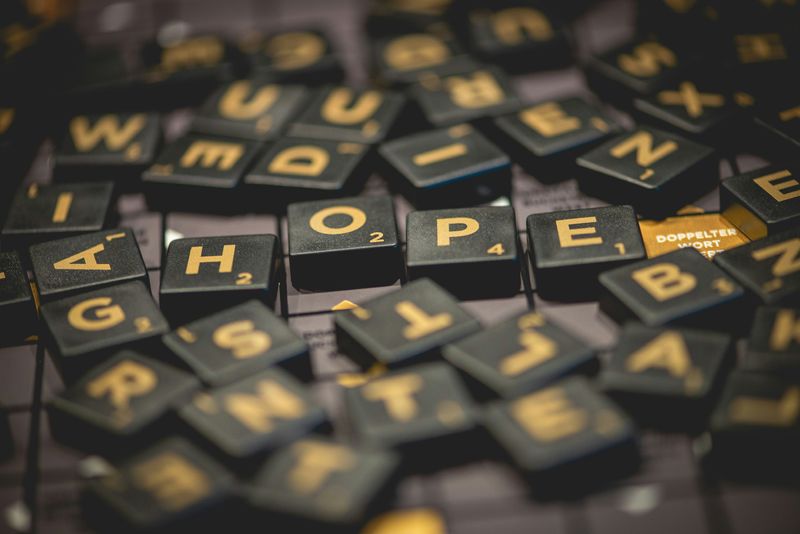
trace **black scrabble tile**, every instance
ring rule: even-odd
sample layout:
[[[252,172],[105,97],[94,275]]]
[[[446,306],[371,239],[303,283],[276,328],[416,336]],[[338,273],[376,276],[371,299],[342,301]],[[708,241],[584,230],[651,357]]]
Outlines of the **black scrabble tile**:
[[[674,430],[697,431],[704,426],[727,373],[733,362],[732,339],[730,335],[709,331],[645,326],[637,323],[626,323],[617,344],[598,378],[602,389],[644,425]]]
[[[254,522],[259,523],[266,519],[280,531],[305,532],[329,531],[336,532],[355,532],[371,515],[385,507],[394,489],[399,461],[397,454],[387,451],[360,448],[320,437],[301,439],[282,449],[269,459],[258,473],[247,494],[248,501],[258,515]]]
[[[0,326],[0,344],[18,342],[35,333],[37,325],[37,313],[28,277],[17,252],[1,252],[0,257]]]
[[[753,294],[758,301],[771,305],[796,303],[800,302],[800,227],[769,236],[715,256],[714,263],[726,271]]]
[[[774,27],[788,27],[797,22],[800,15],[800,7],[794,2],[789,1],[771,2],[764,2],[760,0],[746,0],[727,5],[721,13],[725,21],[734,26],[739,26],[743,24],[756,22]]]
[[[19,188],[14,197],[1,234],[4,249],[21,248],[33,243],[102,230],[111,220],[110,208],[113,194],[113,183],[107,182],[44,185],[32,184]]]
[[[52,359],[65,382],[73,382],[91,368],[104,361],[113,353],[125,348],[154,353],[161,348],[160,337],[169,331],[169,326],[159,310],[148,288],[137,281],[91,291],[45,303],[41,308],[45,340]]]
[[[638,447],[635,429],[627,417],[603,395],[597,392],[583,377],[573,377],[515,399],[500,401],[489,405],[484,412],[484,424],[511,460],[531,481],[534,494],[545,496],[580,494],[590,487],[606,480],[630,473],[638,462]]]
[[[284,132],[288,124],[301,110],[308,96],[306,88],[295,85],[279,85],[268,81],[256,79],[243,79],[227,84],[214,93],[205,103],[192,121],[191,130],[200,134],[215,135],[262,142],[279,138]]]
[[[611,206],[530,215],[527,220],[529,250],[536,280],[537,291],[542,298],[553,300],[576,300],[596,298],[599,288],[598,277],[601,273],[645,258],[646,254],[635,213],[630,206]]]
[[[148,108],[165,108],[198,105],[220,84],[233,80],[241,68],[242,61],[236,48],[219,35],[206,34],[190,36],[165,43],[161,43],[157,40],[146,42],[139,51],[144,70],[139,77],[139,85],[137,89]]]
[[[523,2],[503,2],[496,6],[484,4],[467,12],[467,29],[470,48],[476,56],[490,64],[500,66],[510,73],[521,73],[565,66],[570,62],[572,55],[566,29],[562,22],[549,10]]]
[[[239,471],[250,471],[268,454],[312,432],[325,430],[330,426],[325,411],[311,396],[311,392],[285,372],[278,369],[268,369],[252,374],[247,378],[229,385],[197,393],[194,398],[179,410],[179,416],[188,426],[193,435],[208,443],[226,464]]]
[[[734,142],[741,142],[742,126],[744,126],[744,115],[726,86],[708,76],[689,80],[680,78],[673,82],[668,83],[652,95],[635,99],[634,106],[643,121],[655,123],[670,129],[697,141],[716,144],[730,144]]]
[[[512,159],[540,181],[547,183],[564,180],[572,177],[576,157],[619,131],[619,128],[607,114],[596,106],[579,97],[571,97],[562,99],[544,101],[524,108],[517,112],[494,119],[493,126],[500,138],[499,144],[511,155]]]
[[[799,171],[793,166],[771,165],[756,170],[728,178],[722,182],[720,189],[720,208],[724,217],[731,222],[751,240],[755,240],[796,227],[800,224],[800,183],[797,178]]]
[[[246,211],[245,201],[239,194],[238,185],[259,151],[259,145],[254,142],[223,137],[193,134],[182,137],[166,146],[154,162],[141,176],[148,203],[151,208],[168,210],[185,209],[192,211]]]
[[[314,28],[282,31],[266,35],[253,34],[247,36],[239,42],[240,49],[249,57],[253,74],[259,78],[282,83],[302,83],[306,85],[317,85],[340,82],[344,76],[343,67],[330,39],[324,32]]]
[[[118,186],[133,190],[137,186],[141,173],[152,164],[158,152],[162,138],[160,117],[155,113],[108,113],[106,114],[87,114],[75,115],[68,120],[66,130],[54,157],[55,168],[54,172],[57,179],[76,180],[104,179],[114,181]]]
[[[736,281],[694,249],[680,250],[602,273],[599,278],[601,286],[600,309],[620,324],[630,319],[635,319],[649,326],[675,325],[736,331],[747,318],[747,310],[744,304],[745,291]]]
[[[276,235],[259,235],[207,237],[178,239],[171,242],[167,251],[160,287],[160,303],[165,314],[173,322],[184,323],[255,298],[270,306],[274,306],[278,282],[280,246]]]
[[[367,196],[289,204],[287,211],[289,251],[292,284],[299,289],[335,289],[391,285],[401,276],[403,262],[392,200],[390,196]]]
[[[146,270],[134,233],[129,229],[119,228],[75,236],[30,246],[30,258],[35,279],[42,302],[82,292],[134,280],[138,280],[149,286]]]
[[[656,40],[636,38],[610,51],[591,57],[585,67],[585,75],[590,88],[604,99],[624,107],[630,107],[634,98],[651,94],[679,76],[685,69],[687,60],[669,45]]]
[[[163,343],[206,384],[216,387],[223,386],[247,377],[267,367],[278,366],[288,371],[296,377],[305,381],[311,378],[311,369],[308,344],[281,319],[259,301],[249,301],[182,326],[163,337]]]
[[[308,200],[358,193],[372,170],[369,166],[369,146],[357,143],[324,139],[314,139],[283,137],[270,146],[245,176],[244,181],[252,202],[258,209],[271,208],[282,211],[289,201]]]
[[[74,69],[81,49],[81,44],[73,27],[54,17],[44,18],[28,12],[19,15],[9,12],[3,12],[0,21],[0,32],[2,36],[0,43],[0,76],[4,81],[0,97],[20,100],[42,98],[42,104],[48,104],[53,93],[62,90]],[[25,3],[15,2],[5,2],[4,10],[8,4],[19,6]],[[52,4],[51,9],[59,9]]]
[[[424,77],[410,88],[409,93],[415,100],[427,121],[434,127],[452,126],[464,122],[509,113],[519,108],[521,104],[507,76],[497,67],[480,67],[455,74],[436,75],[432,74]]]
[[[363,444],[376,447],[390,448],[403,452],[405,460],[410,467],[419,468],[428,465],[444,465],[469,457],[469,452],[476,453],[478,442],[476,432],[478,425],[477,410],[454,369],[445,363],[435,362],[415,366],[381,375],[368,381],[361,386],[345,390],[345,407],[356,439]],[[457,445],[470,437],[475,438],[471,452]]]
[[[723,9],[723,18],[730,9],[729,5],[721,5],[713,0],[703,0],[687,2],[679,2],[668,0],[658,0],[654,1],[637,1],[637,27],[642,31],[653,34],[663,41],[687,53],[698,50],[714,50],[719,47],[723,28],[719,21],[720,17],[719,8]]]
[[[796,480],[798,469],[793,459],[800,444],[800,383],[795,379],[745,372],[735,372],[728,380],[721,399],[713,413],[710,422],[711,450],[708,458],[709,464],[717,473],[761,481],[778,479],[788,481]]]
[[[446,26],[438,25],[429,31],[405,33],[397,35],[389,35],[385,33],[375,38],[372,48],[373,69],[379,82],[390,86],[407,86],[430,77],[442,76],[458,72],[464,72],[478,67],[477,61],[467,55]]]
[[[383,161],[383,173],[392,180],[394,186],[415,204],[419,206],[442,207],[454,207],[485,202],[510,193],[511,163],[509,157],[483,135],[466,123],[448,128],[418,133],[384,143],[378,149]]]
[[[64,98],[66,109],[87,112],[115,111],[145,109],[136,91],[140,86],[134,72],[128,67],[123,50],[119,47],[109,45],[93,46],[86,49],[75,69],[74,80],[69,87]]]
[[[406,262],[409,279],[429,278],[454,295],[460,298],[508,297],[520,291],[520,255],[518,247],[514,210],[510,207],[475,207],[443,210],[415,211],[408,213],[406,227]]]
[[[365,369],[377,362],[391,367],[405,365],[434,358],[443,345],[455,341],[480,329],[479,322],[462,309],[453,297],[429,279],[422,279],[407,284],[401,289],[372,299],[355,308],[335,314],[336,341],[340,351]]]
[[[592,348],[537,312],[525,311],[484,330],[444,347],[443,352],[445,359],[459,370],[473,394],[482,400],[490,398],[513,398],[541,388],[567,375],[574,374],[592,374],[598,369],[598,360]]]
[[[452,11],[454,0],[443,0],[435,2],[420,3],[415,0],[370,0],[367,4],[367,12],[366,29],[372,37],[384,36],[388,34],[403,34],[423,30],[432,30],[442,25],[444,18]]]
[[[186,532],[224,529],[229,517],[224,514],[237,514],[233,501],[235,482],[231,474],[191,443],[183,439],[172,437],[157,442],[135,456],[113,464],[109,473],[89,482],[80,502],[89,526],[103,532]]]
[[[47,408],[52,435],[58,441],[81,450],[99,453],[107,457],[120,457],[170,432],[175,427],[169,413],[181,403],[189,399],[199,385],[198,380],[188,373],[132,351],[123,351],[91,370],[83,377],[54,398]]]
[[[732,64],[733,77],[741,90],[758,94],[792,94],[792,84],[787,82],[786,73],[793,69],[798,59],[797,42],[793,31],[783,32],[773,27],[769,28],[756,24],[744,24],[727,35],[726,42],[728,59]]]
[[[371,89],[355,89],[343,86],[330,86],[318,90],[313,99],[302,114],[295,120],[289,129],[289,135],[302,138],[321,139],[367,144],[381,142],[396,128],[406,103],[406,98],[401,93]]]
[[[771,159],[778,160],[795,157],[800,143],[800,103],[793,92],[789,95],[776,97],[774,95],[758,100],[754,115],[755,131],[758,140],[757,149]]]
[[[718,162],[713,149],[671,133],[649,127],[639,126],[633,132],[622,134],[581,156],[576,160],[580,170],[578,177],[581,190],[590,195],[615,204],[623,203],[633,205],[638,214],[657,217],[671,214],[710,191],[718,184]]]
[[[0,218],[5,215],[10,192],[16,187],[23,178],[33,156],[32,152],[36,149],[36,138],[34,125],[37,121],[34,113],[25,106],[17,103],[0,100],[0,162],[3,166],[6,177],[0,189],[4,194],[4,198],[0,201]]]
[[[756,311],[747,344],[747,348],[740,365],[742,369],[768,373],[779,376],[797,376],[800,372],[800,310],[793,308],[767,307],[761,306]]]

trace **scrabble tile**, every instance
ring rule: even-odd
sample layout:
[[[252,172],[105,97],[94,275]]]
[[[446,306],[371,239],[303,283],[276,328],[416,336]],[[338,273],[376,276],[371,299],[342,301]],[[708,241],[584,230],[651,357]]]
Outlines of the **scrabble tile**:
[[[160,302],[165,314],[173,322],[181,324],[252,299],[259,300],[269,306],[274,306],[278,282],[280,246],[276,235],[259,235],[210,237],[177,239],[171,242],[167,251],[160,287]]]
[[[707,0],[703,0],[686,3],[659,0],[654,2],[637,2],[637,28],[641,28],[644,32],[653,34],[677,49],[688,53],[701,49],[705,51],[710,49],[718,52],[722,29],[720,24],[718,6]],[[724,5],[723,11],[728,11],[729,7]]]
[[[262,142],[279,138],[285,131],[288,124],[301,110],[308,97],[307,90],[301,86],[293,85],[278,85],[265,80],[253,79],[244,79],[227,84],[214,93],[205,103],[192,121],[191,130],[200,134],[215,135]]]
[[[645,326],[637,323],[626,323],[617,344],[599,377],[602,389],[644,425],[675,430],[699,430],[704,426],[727,373],[733,362],[732,339],[729,335],[710,331]]]
[[[800,384],[797,380],[757,373],[734,372],[727,382],[721,399],[713,413],[710,421],[711,451],[708,459],[712,467],[725,475],[742,476],[760,481],[773,479],[794,480],[798,473],[792,460],[800,443],[800,417]]]
[[[234,79],[240,66],[236,64],[241,62],[236,49],[221,36],[206,34],[186,37],[164,44],[160,43],[156,40],[147,42],[141,47],[140,54],[144,71],[140,76],[142,100],[147,102],[149,108],[156,107],[166,108],[199,104],[220,84]]]
[[[109,182],[44,185],[32,184],[17,189],[1,234],[4,249],[23,248],[33,243],[102,230],[112,218],[109,210],[112,198],[113,185]]]
[[[517,241],[514,211],[512,207],[476,207],[442,210],[414,211],[408,214],[406,227],[407,239],[406,261],[409,279],[429,278],[451,293],[460,298],[481,298],[511,296],[520,291],[520,255]]]
[[[162,138],[160,117],[155,113],[97,113],[77,115],[70,118],[55,155],[55,176],[60,179],[73,180],[103,179],[114,181],[117,186],[132,189],[137,187],[141,173],[154,162]]]
[[[22,14],[14,13],[19,6],[6,8],[6,3],[0,28],[5,36],[2,43],[3,61],[0,65],[0,76],[5,82],[0,93],[0,97],[21,100],[37,98],[49,98],[53,89],[58,90],[64,86],[75,63],[75,57],[80,53],[81,44],[72,28],[51,17],[49,20],[36,16],[22,8]]]
[[[794,94],[789,95],[776,97],[771,94],[769,98],[758,100],[754,116],[756,138],[759,142],[758,149],[773,159],[792,158],[800,144],[800,104]]]
[[[745,354],[741,362],[740,368],[748,370],[770,373],[777,376],[798,375],[800,371],[800,310],[791,308],[769,307],[761,306],[756,311],[749,337]]]
[[[122,48],[111,45],[92,46],[84,52],[83,57],[75,68],[74,81],[66,91],[65,100],[65,108],[72,110],[79,110],[83,112],[117,110],[134,110],[142,104],[137,97],[138,81],[135,74],[128,66]]]
[[[680,78],[674,82],[669,82],[652,95],[638,98],[634,102],[634,106],[644,122],[655,123],[700,142],[730,144],[741,140],[740,136],[744,121],[744,115],[727,88],[717,81],[702,79],[690,80]]]
[[[258,518],[266,518],[280,530],[288,531],[309,532],[328,530],[356,532],[369,516],[384,506],[395,482],[399,459],[396,454],[387,451],[364,449],[318,437],[301,439],[282,449],[269,459],[258,473],[247,497],[250,504],[260,514]]]
[[[596,297],[599,289],[598,277],[601,273],[645,258],[645,252],[634,211],[630,206],[613,206],[536,214],[530,215],[527,220],[529,248],[538,293],[543,298],[553,300],[582,300]]]
[[[287,202],[339,196],[358,193],[370,174],[368,154],[370,148],[363,144],[320,139],[305,139],[285,137],[271,145],[245,176],[244,181],[255,205],[263,210],[265,206],[281,210],[285,208]]]
[[[728,59],[732,64],[733,74],[737,84],[744,90],[758,94],[781,93],[785,90],[790,95],[792,91],[786,83],[785,74],[798,59],[796,40],[791,33],[783,33],[772,28],[764,28],[754,24],[744,23],[727,35],[726,50]]]
[[[567,375],[574,374],[592,374],[598,369],[598,361],[592,348],[537,312],[527,311],[517,314],[486,329],[444,347],[443,354],[446,360],[460,371],[472,393],[481,400],[492,398],[513,398],[541,388]]]
[[[42,135],[41,128],[36,126],[44,123],[41,119],[41,111],[37,111],[36,107],[29,104],[7,101],[0,97],[0,162],[3,166],[5,179],[0,189],[5,195],[10,195],[9,189],[13,190],[24,177],[34,157]],[[0,203],[0,217],[4,216],[7,206],[5,201],[11,199],[4,198]]]
[[[212,136],[187,135],[167,145],[158,156],[155,163],[142,174],[143,185],[150,209],[205,211],[246,211],[246,206],[237,188],[246,171],[256,156],[260,146],[252,142]]]
[[[552,11],[528,5],[524,2],[510,2],[496,6],[485,6],[469,11],[467,27],[470,48],[476,56],[490,64],[500,66],[509,72],[521,73],[550,68],[565,67],[571,60],[571,52],[565,26],[554,15]]]
[[[374,363],[380,363],[392,367],[405,365],[434,358],[442,346],[480,330],[479,322],[458,306],[453,297],[429,279],[422,279],[407,284],[400,290],[379,296],[348,311],[336,314],[335,319],[336,341],[341,352],[366,369]]]
[[[689,62],[670,46],[657,40],[636,38],[602,54],[591,57],[585,66],[585,75],[590,88],[602,98],[622,107],[630,107],[634,98],[651,94],[679,76]]]
[[[727,330],[735,330],[743,325],[747,312],[744,302],[745,291],[735,280],[715,265],[707,261],[700,253],[693,249],[684,249],[602,273],[599,278],[601,286],[600,309],[617,322],[621,324],[630,319],[635,319],[651,327],[668,325]]]
[[[177,532],[224,528],[226,520],[225,512],[236,515],[233,499],[235,482],[231,474],[195,446],[184,439],[172,437],[152,444],[149,448],[133,457],[114,464],[110,473],[88,483],[82,509],[90,526],[99,531],[117,532],[142,531]]]
[[[138,280],[149,286],[145,266],[133,232],[129,229],[118,228],[104,231],[85,234],[37,244],[30,247],[31,263],[39,294],[43,302],[85,291],[113,285],[129,281]]]
[[[247,377],[258,371],[275,366],[280,367],[302,380],[310,380],[311,374],[308,344],[285,323],[262,303],[252,300],[179,327],[163,337],[164,345],[186,364],[204,383],[214,387],[224,386]]]
[[[289,130],[289,135],[302,138],[319,139],[366,144],[382,142],[397,127],[407,100],[401,93],[371,89],[357,90],[343,86],[329,86],[318,90],[313,99],[300,116],[294,121]]]
[[[720,189],[720,205],[723,216],[739,228],[749,239],[756,240],[800,225],[800,183],[796,178],[798,171],[792,167],[779,165],[773,165],[728,178],[722,182]]]
[[[190,398],[199,385],[198,381],[188,373],[132,351],[123,351],[91,370],[77,382],[55,397],[47,407],[51,431],[57,441],[81,450],[102,454],[107,457],[120,457],[172,431],[175,423],[169,416],[172,409]]]
[[[348,305],[346,301],[357,303],[363,302],[377,296],[400,289],[401,285],[399,280],[390,285],[383,286],[363,287],[330,291],[310,292],[306,290],[298,290],[291,279],[291,270],[287,262],[287,280],[286,284],[287,302],[287,307],[291,314],[323,313],[345,309]]]
[[[800,302],[800,227],[779,234],[771,235],[765,238],[725,252],[715,257],[714,262],[752,293],[758,301],[770,305],[795,303]]]
[[[634,426],[623,413],[603,395],[596,392],[586,380],[580,377],[573,377],[515,399],[499,401],[488,406],[484,414],[484,422],[488,430],[512,461],[531,481],[534,494],[545,496],[580,494],[593,484],[631,472],[638,462],[638,446]],[[591,471],[592,477],[579,476]]]
[[[442,465],[469,455],[464,449],[459,450],[456,444],[475,436],[478,425],[477,411],[454,370],[444,363],[436,362],[411,367],[381,375],[358,387],[345,389],[345,403],[348,417],[357,440],[366,445],[393,449],[403,452],[406,463],[416,467],[427,464]]]
[[[303,289],[336,289],[390,285],[400,278],[403,264],[392,199],[388,196],[367,196],[290,204],[287,209],[289,253],[292,283],[295,287]]]
[[[439,128],[487,117],[496,116],[514,111],[522,105],[516,96],[508,78],[502,71],[495,67],[480,67],[468,71],[440,76],[432,75],[426,76],[410,88],[410,95],[415,99],[426,119],[433,127]]]
[[[259,78],[282,83],[302,83],[308,85],[316,85],[340,82],[344,75],[343,68],[328,36],[318,29],[299,29],[278,32],[267,35],[247,35],[240,43],[240,49],[249,56],[253,74]]]
[[[581,190],[591,196],[617,204],[622,203],[631,204],[639,214],[657,217],[671,214],[714,188],[718,182],[718,165],[713,149],[676,135],[652,128],[640,126],[633,132],[622,134],[581,156],[576,160],[580,170],[578,177]]]
[[[619,131],[618,127],[608,115],[594,105],[579,97],[569,97],[564,99],[544,101],[524,108],[515,113],[495,118],[492,123],[499,137],[499,144],[511,155],[512,159],[540,181],[546,183],[564,180],[573,177],[576,157]]]
[[[721,252],[748,243],[750,240],[724,216],[718,213],[703,213],[670,217],[661,220],[639,220],[639,226],[646,251],[648,257],[653,258],[683,248],[694,248],[707,258],[711,259]]]
[[[0,326],[0,344],[20,342],[37,331],[37,312],[26,270],[24,268],[17,252],[1,252],[0,257]]]
[[[384,143],[378,149],[384,165],[383,174],[393,181],[393,185],[414,204],[439,208],[486,202],[510,193],[511,163],[507,155],[480,133],[468,125],[462,124],[451,128],[418,133]]]
[[[800,12],[797,5],[790,2],[765,3],[758,1],[748,0],[729,5],[721,14],[734,24],[749,20],[752,21],[756,20],[760,23],[771,23],[772,25],[779,26],[787,25],[797,21]]]
[[[169,330],[169,326],[159,310],[148,289],[140,281],[133,282],[107,287],[46,303],[41,308],[44,330],[44,338],[51,356],[65,382],[73,382],[91,368],[108,359],[110,355],[124,348],[153,353],[161,348],[160,337]]]
[[[247,378],[229,385],[197,393],[192,400],[180,409],[179,415],[192,431],[192,436],[209,443],[226,464],[235,469],[252,471],[266,455],[311,432],[324,430],[328,425],[327,414],[313,399],[309,391],[285,372],[277,369],[268,369],[252,374]]]
[[[449,0],[422,5],[412,0],[372,0],[368,2],[367,11],[366,28],[371,37],[376,37],[389,34],[401,34],[428,29],[432,30],[441,26],[443,18],[452,10],[454,2]]]
[[[398,35],[388,35],[384,33],[375,38],[372,49],[373,70],[378,81],[389,86],[407,86],[433,76],[442,76],[454,73],[468,71],[479,66],[477,62],[463,50],[448,28],[438,25],[429,31],[420,31],[412,30],[408,33],[402,33]]]

